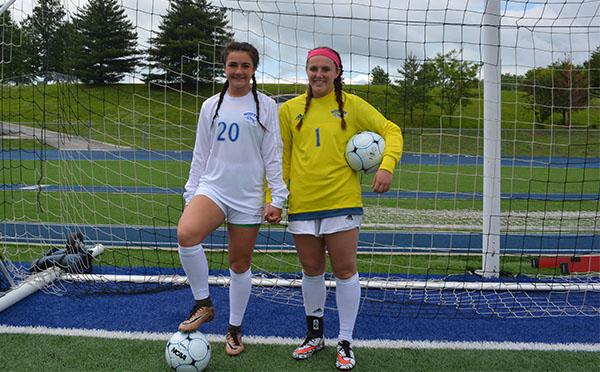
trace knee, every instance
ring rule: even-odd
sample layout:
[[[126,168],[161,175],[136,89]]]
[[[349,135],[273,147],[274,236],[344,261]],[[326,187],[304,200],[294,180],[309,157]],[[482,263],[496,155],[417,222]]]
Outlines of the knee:
[[[325,271],[325,263],[324,263],[316,261],[314,262],[303,262],[302,265],[302,270],[306,275],[311,276],[317,276],[323,274]]]
[[[334,275],[336,278],[344,280],[344,279],[348,279],[357,273],[356,263],[347,263],[349,264],[341,265],[332,265],[332,271]]]
[[[237,274],[240,274],[245,272],[249,270],[251,265],[251,259],[239,259],[231,260],[230,258],[229,262],[229,266],[231,270]]]
[[[194,233],[193,229],[185,226],[178,226],[177,233],[177,239],[180,246],[187,247],[193,246],[201,243],[201,237]]]
[[[333,272],[334,276],[338,279],[344,280],[347,279],[351,278],[352,276],[356,274],[357,271],[355,270],[338,270]]]

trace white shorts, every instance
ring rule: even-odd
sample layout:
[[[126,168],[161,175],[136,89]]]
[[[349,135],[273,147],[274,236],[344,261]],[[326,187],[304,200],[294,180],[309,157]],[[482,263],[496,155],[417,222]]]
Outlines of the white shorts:
[[[351,230],[355,228],[359,228],[361,223],[362,217],[361,215],[346,215],[342,216],[330,217],[325,218],[309,220],[289,221],[287,231],[293,234],[301,234],[312,235],[316,237],[321,237],[325,234],[329,234]]]
[[[238,225],[260,225],[263,220],[263,215],[261,210],[258,214],[250,214],[241,212],[230,207],[223,202],[213,191],[208,188],[200,188],[196,191],[195,196],[200,195],[206,196],[214,202],[223,212],[225,216],[227,223]]]

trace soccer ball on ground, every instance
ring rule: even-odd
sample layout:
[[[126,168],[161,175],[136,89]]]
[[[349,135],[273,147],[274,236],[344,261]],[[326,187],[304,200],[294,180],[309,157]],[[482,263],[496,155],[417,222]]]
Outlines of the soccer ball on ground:
[[[201,371],[205,369],[209,363],[211,355],[211,350],[210,345],[205,335],[198,331],[190,333],[175,332],[166,345],[165,354],[167,363],[172,370],[179,372],[192,372]]]
[[[356,171],[363,171],[366,173],[374,173],[379,167],[381,163],[385,146],[385,141],[379,134],[372,132],[366,131],[355,134],[348,142],[346,148],[346,159],[350,167]]]

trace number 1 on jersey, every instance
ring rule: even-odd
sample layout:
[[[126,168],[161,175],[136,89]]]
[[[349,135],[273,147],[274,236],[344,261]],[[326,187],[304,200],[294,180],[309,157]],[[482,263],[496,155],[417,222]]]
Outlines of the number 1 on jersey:
[[[316,128],[315,130],[316,134],[316,147],[320,147],[320,128]]]

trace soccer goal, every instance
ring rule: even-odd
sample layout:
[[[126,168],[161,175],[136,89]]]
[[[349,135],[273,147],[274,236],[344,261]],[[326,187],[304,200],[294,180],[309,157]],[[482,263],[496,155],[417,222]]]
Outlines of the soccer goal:
[[[203,101],[222,89],[221,47],[230,39],[252,42],[262,54],[257,74],[258,89],[281,102],[305,91],[304,61],[308,50],[321,45],[334,47],[342,56],[345,89],[364,98],[402,128],[405,152],[396,170],[391,191],[381,195],[370,192],[371,176],[362,174],[364,213],[357,258],[363,291],[362,312],[384,316],[460,316],[483,315],[513,317],[600,316],[600,28],[600,1],[511,0],[501,1],[471,1],[313,0],[81,1],[39,0],[30,2],[7,2],[1,8],[0,111],[2,184],[0,242],[4,294],[32,275],[31,264],[64,243],[69,234],[80,233],[89,247],[101,244],[104,252],[91,260],[91,273],[60,271],[39,288],[60,293],[71,291],[133,292],[170,289],[186,284],[177,253],[176,226],[183,207],[182,191],[188,175],[198,112]],[[254,295],[301,307],[300,268],[285,222],[280,226],[262,226],[253,259]],[[205,240],[213,285],[228,285],[226,231],[222,227]]]

